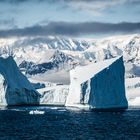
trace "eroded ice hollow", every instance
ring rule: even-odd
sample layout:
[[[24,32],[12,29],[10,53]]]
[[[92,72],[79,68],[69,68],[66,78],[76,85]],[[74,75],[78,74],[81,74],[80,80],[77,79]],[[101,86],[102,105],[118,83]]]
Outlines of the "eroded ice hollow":
[[[66,102],[65,106],[85,107],[85,106],[94,109],[124,109],[128,107],[128,103],[125,94],[125,87],[124,76],[125,70],[123,62],[123,57],[117,57],[115,58],[96,63],[91,64],[86,66],[79,66],[74,69],[70,71],[70,82],[69,93]]]
[[[3,106],[12,105],[30,105],[39,104],[40,99],[40,95],[34,88],[30,83],[26,77],[20,72],[13,58],[12,57],[4,58],[0,57],[0,105],[5,105]]]

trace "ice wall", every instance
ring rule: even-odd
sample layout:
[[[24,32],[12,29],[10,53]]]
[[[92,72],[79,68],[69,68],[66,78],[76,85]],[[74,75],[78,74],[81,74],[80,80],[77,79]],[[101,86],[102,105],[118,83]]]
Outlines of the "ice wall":
[[[40,96],[40,95],[34,88],[27,79],[19,70],[15,62],[12,57],[4,58],[0,57],[0,105],[14,105],[33,104],[39,104]]]
[[[80,66],[71,71],[70,74],[71,82],[69,92],[66,103],[66,106],[72,106],[87,105],[92,108],[100,109],[119,108],[125,108],[129,105],[127,105],[127,101],[125,96],[124,75],[124,70],[123,59],[122,57],[119,57],[115,58],[96,63],[91,64],[87,66]]]
[[[117,108],[127,108],[128,104],[125,95],[125,88],[124,75],[125,71],[123,63],[123,61],[122,57],[113,62],[109,67],[108,67],[103,70],[95,75],[92,79],[91,77],[90,87],[91,87],[90,93],[89,100],[88,102],[91,107],[99,109]]]

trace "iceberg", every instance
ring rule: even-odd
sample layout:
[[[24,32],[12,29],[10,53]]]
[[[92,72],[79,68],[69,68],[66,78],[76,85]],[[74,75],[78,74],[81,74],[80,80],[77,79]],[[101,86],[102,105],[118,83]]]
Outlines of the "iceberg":
[[[16,64],[13,58],[11,56],[7,58],[4,58],[0,57],[0,105],[5,105],[3,106],[12,105],[30,105],[39,104],[40,99],[40,95],[30,83],[26,77],[21,73]]]
[[[40,104],[45,105],[43,104],[54,105],[65,105],[66,99],[67,99],[68,91],[68,86],[66,85],[57,85],[53,87],[48,88],[50,87],[48,87],[45,89],[44,90],[42,95],[40,99]],[[42,93],[42,90],[44,89],[37,90],[40,91],[38,92]]]
[[[123,62],[123,57],[117,57],[108,60],[97,62],[99,63],[93,63],[86,66],[79,66],[74,69],[70,71],[70,82],[69,93],[65,105],[68,106],[81,107],[81,106],[85,107],[86,106],[92,109],[98,110],[99,109],[124,109],[128,107],[128,103],[126,98],[125,95],[125,87],[124,76],[125,70]]]
[[[36,114],[40,114],[41,115],[45,114],[45,111],[33,110],[32,110],[28,113],[31,115]]]

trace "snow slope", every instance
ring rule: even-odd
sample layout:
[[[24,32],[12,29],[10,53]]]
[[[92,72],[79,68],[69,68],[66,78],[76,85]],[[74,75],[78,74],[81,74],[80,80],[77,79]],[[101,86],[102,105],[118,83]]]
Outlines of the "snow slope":
[[[14,105],[31,104],[37,104],[39,103],[40,95],[34,88],[27,79],[19,70],[15,62],[12,57],[4,58],[0,57],[0,91],[0,105]]]
[[[122,57],[111,59],[96,63],[91,64],[87,66],[80,66],[70,71],[70,75],[71,81],[70,85],[69,92],[66,102],[66,106],[77,106],[80,104],[84,104],[88,105],[92,108],[100,109],[117,108],[127,108],[127,101],[125,96],[124,75],[124,68],[123,61]]]

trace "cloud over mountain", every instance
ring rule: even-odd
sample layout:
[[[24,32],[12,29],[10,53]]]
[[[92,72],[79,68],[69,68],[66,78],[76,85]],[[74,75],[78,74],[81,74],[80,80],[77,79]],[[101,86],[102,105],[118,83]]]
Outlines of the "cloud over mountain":
[[[0,30],[0,37],[20,36],[42,36],[51,35],[70,36],[81,36],[82,34],[86,35],[93,34],[101,35],[99,34],[119,33],[139,33],[140,31],[140,23],[130,23],[126,22],[118,23],[110,23],[92,22],[81,22],[77,23],[71,22],[51,22],[46,25],[38,25],[30,27],[13,29],[5,30]]]

